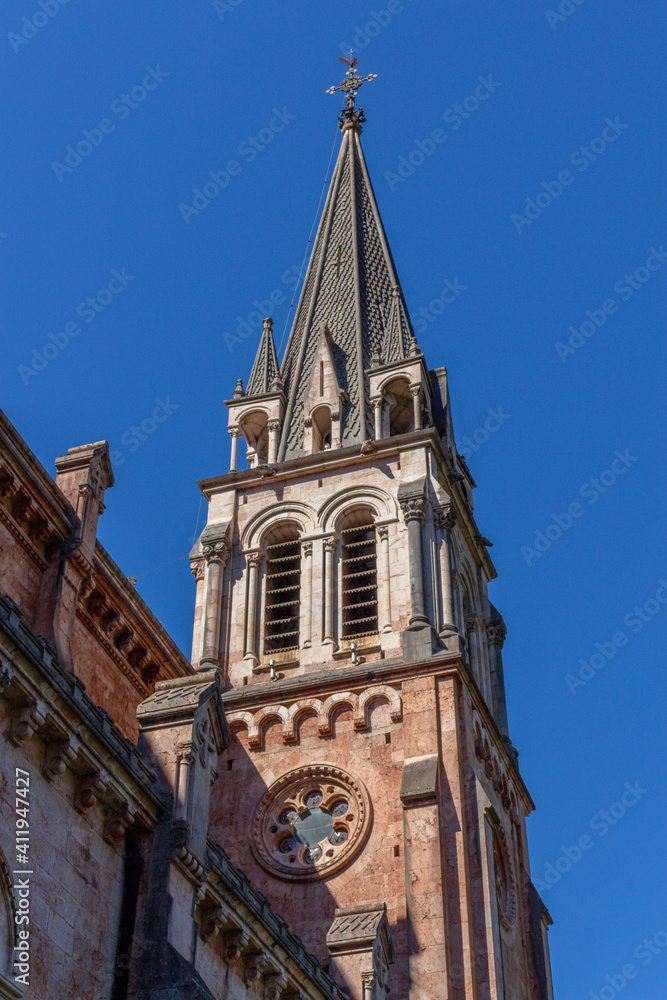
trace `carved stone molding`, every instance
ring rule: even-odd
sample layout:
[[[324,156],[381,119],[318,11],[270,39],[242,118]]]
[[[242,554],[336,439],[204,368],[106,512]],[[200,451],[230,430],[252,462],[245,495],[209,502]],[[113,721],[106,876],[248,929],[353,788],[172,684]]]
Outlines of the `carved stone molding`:
[[[203,556],[207,563],[216,563],[225,564],[231,551],[231,547],[226,532],[222,535],[213,536],[207,539],[201,536],[201,545]]]
[[[489,781],[490,787],[496,795],[498,803],[513,820],[518,821],[518,802],[513,786],[513,780],[485,727],[475,711],[473,715],[474,737],[474,747],[475,755]]]
[[[127,827],[133,822],[134,816],[129,803],[124,802],[114,806],[108,806],[105,811],[105,818],[103,834],[104,839],[109,843],[115,846],[121,841],[125,834]]]
[[[246,987],[249,987],[258,980],[268,965],[269,961],[269,956],[266,952],[260,951],[249,951],[244,954],[243,967],[243,979]]]
[[[498,620],[492,620],[485,623],[488,645],[502,647],[504,643],[507,632],[506,627],[502,621]]]
[[[243,928],[234,928],[225,932],[223,936],[223,945],[225,956],[228,962],[234,962],[240,957],[248,946],[250,939],[250,935],[247,929]]]
[[[283,724],[283,739],[286,744],[296,741],[298,719],[305,713],[315,712],[318,719],[317,723],[318,733],[321,738],[328,738],[333,733],[334,717],[340,708],[347,707],[352,710],[354,730],[363,731],[370,729],[370,710],[376,703],[387,703],[389,707],[391,721],[396,723],[402,720],[402,700],[398,691],[388,685],[373,685],[360,692],[338,692],[323,701],[319,699],[299,699],[292,703],[265,706],[255,712],[231,712],[227,714],[228,724],[242,723],[248,730],[248,744],[251,749],[262,749],[262,729],[269,720],[279,718]]]
[[[419,520],[423,526],[425,522],[425,515],[428,503],[423,491],[416,491],[413,493],[406,493],[402,496],[399,495],[399,502],[406,524],[413,520]]]
[[[59,738],[47,743],[45,747],[41,773],[49,782],[64,772],[70,760],[72,760],[76,753],[76,742],[70,737]]]
[[[511,854],[504,829],[493,809],[486,809],[486,817],[492,832],[496,895],[500,920],[506,930],[510,930],[516,920],[517,893]]]
[[[106,789],[108,782],[108,777],[105,772],[99,771],[96,773],[84,776],[79,781],[76,788],[74,804],[77,811],[82,814],[96,804],[99,798]]]
[[[16,707],[11,713],[8,734],[9,741],[16,746],[20,746],[28,740],[43,724],[45,720],[45,712],[43,706],[40,706],[35,702]]]
[[[205,572],[205,561],[202,559],[198,559],[190,561],[190,568],[192,573],[195,577],[196,582],[198,582],[204,578]]]
[[[287,975],[283,972],[269,973],[264,977],[264,1000],[280,1000],[287,988],[288,982]]]
[[[450,504],[439,506],[434,506],[433,511],[434,525],[436,529],[451,531],[456,523],[457,516],[456,511]]]
[[[300,767],[284,775],[269,787],[257,804],[250,843],[253,853],[260,864],[274,875],[293,881],[312,881],[332,874],[350,861],[363,845],[370,829],[373,811],[369,794],[360,779],[338,767],[322,763]],[[316,845],[303,833],[312,817],[312,810],[317,810],[322,820]]]
[[[337,543],[337,535],[333,535],[327,537],[323,539],[323,543],[324,551],[333,553],[336,549]]]
[[[225,910],[221,905],[213,904],[206,906],[202,906],[201,913],[201,918],[199,922],[199,935],[205,943],[220,931],[225,917]]]

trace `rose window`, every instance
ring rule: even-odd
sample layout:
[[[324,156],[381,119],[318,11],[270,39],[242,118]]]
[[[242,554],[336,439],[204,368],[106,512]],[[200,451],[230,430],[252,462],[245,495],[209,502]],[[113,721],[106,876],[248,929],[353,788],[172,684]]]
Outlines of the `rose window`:
[[[325,765],[312,765],[289,773],[269,788],[258,805],[253,830],[252,848],[257,858],[263,866],[284,877],[308,880],[326,876],[344,865],[361,846],[370,825],[371,807],[368,794],[360,781],[341,769]]]
[[[508,929],[514,924],[516,912],[516,896],[511,863],[504,833],[499,828],[493,831],[493,849],[496,884],[496,891],[501,922]]]

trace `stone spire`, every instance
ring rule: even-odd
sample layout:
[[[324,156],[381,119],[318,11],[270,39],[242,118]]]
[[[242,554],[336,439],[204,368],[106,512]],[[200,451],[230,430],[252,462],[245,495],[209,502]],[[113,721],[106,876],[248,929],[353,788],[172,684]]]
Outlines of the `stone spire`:
[[[345,398],[340,413],[340,446],[344,448],[374,438],[373,415],[367,371],[380,358],[383,364],[406,357],[413,334],[360,143],[363,110],[354,107],[354,99],[363,79],[355,74],[356,60],[346,61],[350,68],[340,88],[348,98],[339,120],[343,137],[282,365],[282,375],[288,406],[281,434],[278,461],[292,459],[304,453],[305,402],[315,377],[323,324],[328,330],[337,379]]]
[[[280,372],[273,335],[273,322],[269,317],[263,320],[263,331],[246,391],[246,395],[257,395],[274,391],[276,379],[280,379]]]

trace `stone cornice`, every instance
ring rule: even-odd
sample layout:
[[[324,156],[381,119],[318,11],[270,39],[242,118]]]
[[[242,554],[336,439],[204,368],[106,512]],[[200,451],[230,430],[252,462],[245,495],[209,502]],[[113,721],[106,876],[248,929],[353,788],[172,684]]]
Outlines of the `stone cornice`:
[[[208,847],[210,870],[209,879],[212,891],[221,890],[226,902],[231,898],[235,905],[232,919],[236,919],[244,925],[238,929],[245,932],[249,941],[246,947],[263,948],[270,954],[272,960],[284,966],[288,976],[298,983],[301,994],[317,1000],[346,1000],[346,996],[313,956],[307,952],[302,941],[290,931],[285,921],[274,912],[263,895],[254,889],[248,877],[234,866],[223,848],[209,841]],[[202,894],[207,893],[204,886]]]
[[[159,679],[193,674],[194,670],[188,660],[172,639],[144,601],[101,544],[96,543],[94,572],[97,580],[106,585],[118,602],[126,619],[137,628],[137,632],[144,632],[153,655],[159,652],[158,657],[168,667],[159,675]]]
[[[495,749],[513,778],[525,804],[527,813],[534,809],[535,805],[513,757],[510,753],[474,680],[458,654],[443,651],[429,659],[408,663],[401,659],[374,661],[356,666],[313,672],[306,676],[302,675],[281,681],[247,686],[229,690],[221,695],[227,714],[255,711],[276,704],[290,704],[298,700],[318,699],[323,701],[341,691],[361,692],[370,685],[386,685],[400,688],[402,682],[416,677],[433,676],[437,678],[454,677],[468,690],[472,703],[493,739]]]
[[[53,480],[18,433],[5,414],[0,409],[0,437],[3,447],[8,451],[15,463],[25,476],[33,481],[49,510],[51,517],[58,522],[64,536],[71,529],[73,522],[73,510]]]
[[[68,768],[82,784],[72,805],[81,811],[99,801],[108,809],[125,814],[129,821],[139,818],[144,824],[152,824],[165,807],[154,772],[145,764],[136,746],[117,729],[112,718],[86,695],[84,683],[60,667],[55,651],[23,621],[20,610],[10,599],[0,596],[0,652],[6,674],[0,691],[10,708],[10,725],[6,736],[17,745],[36,735],[45,742],[44,775],[49,779]]]

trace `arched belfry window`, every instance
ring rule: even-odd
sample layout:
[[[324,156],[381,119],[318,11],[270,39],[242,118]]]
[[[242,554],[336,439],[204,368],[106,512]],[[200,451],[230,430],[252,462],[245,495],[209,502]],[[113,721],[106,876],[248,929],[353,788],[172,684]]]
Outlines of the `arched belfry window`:
[[[312,415],[313,429],[313,452],[317,452],[330,449],[332,445],[332,424],[331,411],[328,406],[321,406],[316,408]]]
[[[342,640],[351,640],[378,633],[377,560],[374,516],[369,510],[359,510],[347,518],[341,532],[341,550]]]
[[[255,467],[262,464],[266,464],[268,459],[268,418],[266,413],[262,411],[252,411],[244,416],[241,421],[241,428],[248,446],[247,459],[250,467]]]
[[[265,655],[297,649],[299,645],[299,631],[301,576],[301,547],[298,528],[291,523],[276,529],[270,535],[266,550],[264,638],[263,649]]]
[[[385,387],[384,396],[388,408],[389,436],[394,436],[410,432],[415,429],[414,416],[414,407],[410,386],[406,378],[396,378]]]

